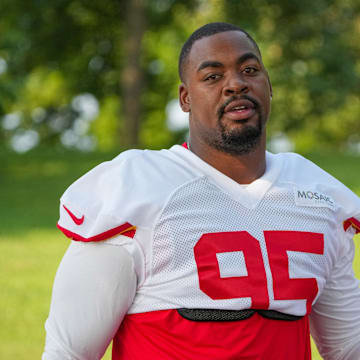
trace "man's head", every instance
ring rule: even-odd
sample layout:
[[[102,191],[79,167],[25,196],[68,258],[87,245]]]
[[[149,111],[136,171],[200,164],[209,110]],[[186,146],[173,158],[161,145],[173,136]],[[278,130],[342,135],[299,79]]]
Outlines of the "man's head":
[[[262,62],[260,51],[254,40],[243,30],[231,24],[219,23],[213,23],[204,26],[194,32],[183,46],[179,61],[179,71],[182,82],[179,89],[180,103],[183,111],[189,112],[191,145],[204,144],[230,154],[241,155],[251,152],[256,147],[264,133],[263,129],[270,112],[271,85],[265,68]]]
[[[178,68],[179,76],[182,82],[184,82],[185,74],[185,69],[184,69],[188,56],[195,41],[199,40],[202,38],[217,34],[218,33],[229,31],[239,31],[246,35],[252,43],[253,43],[259,54],[261,58],[260,50],[255,41],[246,31],[232,24],[220,22],[216,22],[207,24],[199,28],[193,32],[184,44],[181,50],[179,57],[178,64]]]

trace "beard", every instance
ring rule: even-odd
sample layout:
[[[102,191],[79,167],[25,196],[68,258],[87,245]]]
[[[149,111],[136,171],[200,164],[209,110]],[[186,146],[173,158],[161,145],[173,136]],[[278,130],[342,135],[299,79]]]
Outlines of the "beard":
[[[206,140],[209,145],[223,152],[233,155],[245,155],[250,153],[256,149],[260,141],[263,130],[263,117],[258,104],[255,100],[247,96],[243,96],[240,98],[250,100],[254,105],[255,110],[258,117],[255,125],[250,125],[246,124],[246,120],[240,120],[244,125],[240,128],[227,129],[224,123],[223,118],[224,110],[227,105],[238,98],[234,97],[228,100],[218,111],[218,129],[215,136],[208,136]]]
[[[248,154],[255,150],[260,141],[261,136],[262,132],[262,122],[259,116],[257,122],[255,126],[244,125],[243,129],[234,129],[230,131],[226,130],[222,123],[219,126],[221,131],[220,135],[220,139],[215,139],[221,141],[214,141],[212,145],[219,150],[233,155],[243,155]]]

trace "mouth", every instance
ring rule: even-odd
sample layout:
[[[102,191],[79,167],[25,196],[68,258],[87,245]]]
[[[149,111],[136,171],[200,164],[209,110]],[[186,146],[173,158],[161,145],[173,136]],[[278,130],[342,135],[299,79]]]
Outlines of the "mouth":
[[[235,99],[231,98],[221,108],[219,112],[220,117],[225,116],[230,119],[234,121],[244,121],[252,117],[256,112],[257,105],[256,101],[247,98]]]
[[[231,102],[226,106],[224,110],[224,114],[225,116],[230,118],[233,120],[246,120],[253,116],[255,113],[255,104],[251,101],[247,99],[241,99],[239,100],[235,100]]]

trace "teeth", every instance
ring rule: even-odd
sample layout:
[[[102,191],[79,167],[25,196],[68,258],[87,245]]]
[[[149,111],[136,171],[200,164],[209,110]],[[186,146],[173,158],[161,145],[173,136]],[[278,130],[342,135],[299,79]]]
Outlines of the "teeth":
[[[231,109],[233,110],[242,110],[246,109],[246,106],[237,106],[233,108]]]

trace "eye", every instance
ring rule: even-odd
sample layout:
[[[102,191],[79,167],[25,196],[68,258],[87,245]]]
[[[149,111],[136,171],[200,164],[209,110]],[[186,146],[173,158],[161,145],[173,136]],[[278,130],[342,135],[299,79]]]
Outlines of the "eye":
[[[215,81],[221,78],[221,75],[219,74],[211,74],[207,76],[204,79],[204,81]]]
[[[246,67],[245,67],[243,71],[245,73],[249,75],[253,75],[257,73],[259,71],[256,67],[250,66]]]

